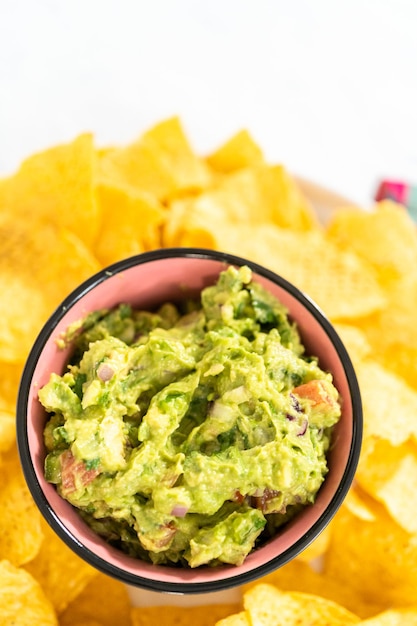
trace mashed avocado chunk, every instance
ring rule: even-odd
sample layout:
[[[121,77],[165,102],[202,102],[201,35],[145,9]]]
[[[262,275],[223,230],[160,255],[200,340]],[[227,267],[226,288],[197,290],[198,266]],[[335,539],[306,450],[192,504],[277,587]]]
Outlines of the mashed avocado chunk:
[[[323,371],[314,357],[305,355],[296,326],[289,319],[285,307],[253,280],[249,267],[229,268],[221,273],[216,284],[202,290],[200,301],[176,305],[167,302],[156,312],[135,310],[127,304],[94,313],[69,329],[64,342],[72,342],[73,356],[64,375],[53,374],[38,396],[49,415],[44,434],[46,448],[45,473],[47,480],[55,484],[61,496],[78,509],[87,523],[110,543],[133,556],[159,564],[193,567],[223,563],[240,564],[259,543],[267,540],[301,508],[313,502],[327,472],[326,453],[330,445],[331,429],[340,417],[340,406],[331,375]]]

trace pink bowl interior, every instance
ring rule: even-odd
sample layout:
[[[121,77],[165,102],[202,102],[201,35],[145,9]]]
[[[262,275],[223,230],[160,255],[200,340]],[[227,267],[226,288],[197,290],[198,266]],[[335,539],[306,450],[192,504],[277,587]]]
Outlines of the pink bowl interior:
[[[227,566],[215,568],[204,567],[193,570],[156,566],[132,558],[111,547],[88,528],[73,508],[58,495],[53,485],[46,482],[43,473],[43,466],[45,455],[42,432],[45,422],[45,413],[37,398],[38,391],[48,380],[51,372],[63,373],[69,355],[68,350],[59,350],[56,345],[56,339],[71,323],[80,319],[90,312],[105,307],[111,307],[121,302],[128,302],[135,306],[149,310],[166,301],[182,299],[185,295],[198,292],[204,287],[215,282],[219,273],[226,267],[222,261],[197,258],[182,258],[178,257],[147,262],[110,276],[88,292],[64,315],[45,344],[33,374],[27,406],[29,447],[32,464],[38,481],[50,506],[71,535],[93,553],[116,568],[135,576],[170,583],[201,583],[234,577],[257,568],[286,551],[305,534],[322,515],[330,503],[341,482],[349,457],[352,438],[353,409],[349,385],[344,368],[337,351],[325,330],[313,315],[290,293],[263,276],[254,274],[254,278],[283,302],[298,325],[308,353],[317,355],[323,368],[332,372],[335,384],[343,398],[342,417],[335,430],[332,448],[329,454],[329,473],[318,495],[315,505],[307,508],[299,515],[272,540],[251,554],[241,566]]]

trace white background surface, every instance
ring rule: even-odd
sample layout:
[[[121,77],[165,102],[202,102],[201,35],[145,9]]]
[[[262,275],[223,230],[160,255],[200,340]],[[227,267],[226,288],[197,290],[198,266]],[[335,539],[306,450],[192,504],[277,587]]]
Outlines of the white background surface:
[[[289,169],[364,205],[370,203],[378,178],[393,177],[417,182],[417,4],[416,0],[129,0],[0,0],[0,176],[11,173],[25,156],[52,144],[72,139],[82,131],[93,131],[98,145],[123,144],[132,141],[155,122],[178,113],[195,149],[203,154],[216,147],[240,128],[247,127],[262,147],[269,160],[284,163]]]

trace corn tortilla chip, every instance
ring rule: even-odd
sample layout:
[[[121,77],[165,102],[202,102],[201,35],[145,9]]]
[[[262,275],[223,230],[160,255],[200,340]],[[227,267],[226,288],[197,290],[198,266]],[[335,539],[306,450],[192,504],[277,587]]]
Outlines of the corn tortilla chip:
[[[373,211],[365,211],[358,208],[349,208],[336,211],[328,227],[328,233],[330,237],[341,245],[355,251],[373,265],[377,270],[382,281],[390,286],[392,281],[409,271],[409,268],[417,268],[417,231],[410,216],[404,207],[391,201],[382,201],[375,206]]]
[[[417,445],[412,442],[407,442],[400,445],[394,446],[388,441],[377,439],[371,452],[360,461],[356,477],[360,486],[376,499],[382,502],[395,520],[401,527],[410,533],[417,534]]]
[[[370,344],[365,334],[361,329],[349,324],[337,323],[334,324],[335,329],[340,336],[354,364],[359,364],[367,357],[371,355],[372,349]]]
[[[248,227],[242,226],[238,228],[220,232],[218,236],[218,247],[232,253],[238,254],[265,265],[291,282],[315,300],[328,316],[334,321],[347,321],[379,310],[385,306],[386,299],[376,279],[373,269],[352,252],[341,252],[336,246],[329,242],[320,230],[300,232],[266,225]]]
[[[223,212],[218,212],[215,205],[212,209],[206,207],[205,193],[199,196],[199,205],[195,204],[194,199],[192,198],[177,199],[170,203],[169,208],[169,214],[165,223],[162,229],[162,243],[163,247],[202,247],[210,249],[218,248],[217,237],[218,231],[229,227],[223,223],[224,221]],[[207,219],[211,213],[211,220]],[[201,215],[200,206],[203,211]]]
[[[385,349],[381,349],[377,352],[374,351],[375,358],[389,371],[396,375],[406,383],[410,387],[417,392],[417,345],[399,343],[391,342]]]
[[[368,360],[356,365],[356,372],[360,386],[364,415],[364,439],[372,436],[389,441],[393,445],[399,445],[412,437],[417,441],[417,393],[406,384],[403,379],[372,360]]]
[[[86,619],[81,618],[80,620],[76,619],[75,620],[71,622],[71,626],[103,626],[103,624],[94,619],[90,620],[91,619]],[[118,624],[118,622],[113,622],[113,624]],[[60,625],[61,626],[61,618],[59,623]],[[122,622],[119,623],[122,624]]]
[[[164,153],[165,160],[171,172],[173,172],[177,181],[179,190],[199,190],[205,188],[211,181],[211,177],[210,172],[203,160],[195,154],[185,133],[182,123],[178,117],[174,116],[158,123],[143,134],[142,140],[148,144],[152,144],[159,150]]]
[[[342,505],[347,508],[353,515],[364,521],[375,521],[375,515],[369,506],[367,506],[365,500],[367,496],[360,488],[357,482],[355,480],[353,487],[351,487]]]
[[[16,439],[15,434],[16,423],[15,420],[15,414],[4,409],[0,409],[0,453],[9,451]]]
[[[359,326],[366,335],[374,353],[374,357],[389,370],[394,372],[406,380],[408,384],[417,390],[417,326],[414,322],[417,308],[417,273],[416,268],[410,267],[406,276],[401,277],[386,290],[387,296],[387,305],[376,313],[359,321]]]
[[[373,617],[361,622],[362,626],[417,626],[417,604],[415,609],[408,609],[388,610]]]
[[[161,205],[153,196],[132,190],[123,189],[104,184],[99,184],[96,191],[102,219],[96,244],[93,249],[96,256],[103,265],[107,265],[132,255],[141,253],[161,246],[160,235],[160,228],[165,220],[165,214]]]
[[[19,384],[23,366],[4,362],[0,362],[0,453],[10,450],[16,439],[16,431],[15,410]]]
[[[29,276],[20,276],[2,268],[0,258],[0,288],[4,295],[0,301],[0,313],[2,320],[0,327],[0,359],[4,361],[23,363],[26,359],[33,343],[42,326],[49,316],[50,310],[44,296],[39,288],[30,282]],[[30,316],[26,313],[30,311]]]
[[[4,408],[10,411],[14,411],[16,405],[19,385],[23,369],[22,365],[4,362],[0,362],[0,408]]]
[[[246,129],[243,129],[234,135],[210,155],[206,159],[208,164],[215,170],[222,173],[227,174],[240,169],[263,163],[264,159],[263,154],[261,149]]]
[[[103,624],[95,620],[91,620],[87,619],[87,620],[82,619],[80,620],[71,622],[72,626],[103,626]],[[60,626],[61,626],[61,619],[60,621]]]
[[[373,519],[369,521],[360,518],[343,505],[332,522],[332,533],[329,549],[324,558],[324,571],[325,575],[338,581],[339,584],[347,587],[365,603],[380,605],[380,612],[389,608],[410,607],[415,603],[417,584],[417,542],[414,536],[408,533],[389,515],[381,504],[368,499],[367,505],[371,510]]]
[[[330,528],[326,527],[312,543],[298,555],[297,559],[308,563],[317,559],[323,555],[327,549],[330,538]]]
[[[248,614],[244,610],[240,612],[229,616],[216,622],[216,626],[252,626]]]
[[[98,181],[121,187],[132,187],[139,191],[153,194],[160,200],[166,200],[171,197],[187,192],[195,192],[209,185],[211,180],[208,166],[194,154],[185,135],[180,122],[178,118],[174,117],[159,123],[144,134],[135,142],[124,148],[117,148],[100,155]]]
[[[33,500],[25,481],[20,466],[17,451],[13,449],[12,451],[4,455],[0,475],[0,559],[6,559],[15,566],[19,566],[29,562],[38,555],[43,539],[43,534],[41,526],[41,515]]]
[[[271,573],[261,579],[261,583],[266,583],[274,586],[281,591],[293,591],[316,595],[334,602],[362,618],[367,617],[376,613],[380,610],[380,604],[374,605],[366,600],[366,602],[356,594],[350,590],[349,586],[339,584],[337,580],[325,575],[320,571],[320,562],[314,564],[314,566],[297,558]],[[250,588],[260,583],[255,582],[249,584],[244,587],[245,590]]]
[[[6,560],[0,560],[0,626],[32,626],[36,625],[49,626],[58,626],[58,621],[52,605],[45,595],[39,584],[24,570],[14,566]]]
[[[0,221],[0,239],[3,243],[0,253],[0,289],[2,296],[0,303],[0,314],[2,321],[0,328],[0,360],[12,362],[23,362],[36,336],[47,319],[59,302],[84,280],[99,269],[99,263],[76,235],[66,230],[58,229],[52,225],[14,219]]]
[[[239,226],[256,226],[260,224],[276,225],[297,230],[309,230],[318,226],[310,206],[284,167],[263,165],[240,170],[224,178],[219,185],[204,192],[194,198],[189,198],[181,207],[181,212],[174,217],[175,224],[170,224],[169,228],[170,236],[166,236],[167,246],[176,238],[177,245],[183,245],[183,232],[191,239],[193,231],[197,228],[205,228],[217,243],[217,247],[221,247],[221,241],[217,237],[218,232],[226,229],[236,229],[239,234]],[[174,231],[176,224],[179,232]],[[171,222],[171,211],[168,218]]]
[[[299,592],[284,592],[269,584],[260,583],[247,591],[244,595],[244,607],[249,616],[251,626],[268,626],[272,624],[276,626],[287,626],[292,623],[301,626],[314,626],[355,624],[360,622],[360,618],[343,607],[331,601],[316,595]]]
[[[102,626],[112,626],[119,624],[124,626],[128,626],[132,623],[130,617],[131,605],[126,586],[122,583],[101,573],[96,574],[80,593],[79,593],[60,615],[60,626],[79,626],[95,621]]]
[[[71,231],[88,245],[94,241],[98,225],[98,213],[93,192],[93,178],[95,167],[95,154],[91,134],[83,134],[70,143],[56,146],[32,156],[22,163],[21,167],[15,175],[3,181],[0,187],[0,213],[7,213],[10,217],[26,220],[30,222],[45,222]]]
[[[168,604],[162,607],[137,607],[132,609],[132,626],[152,626],[156,624],[160,626],[188,626],[192,624],[198,624],[198,626],[215,626],[216,622],[238,610],[237,606],[233,604],[219,604],[195,606],[171,606]]]
[[[342,252],[318,229],[297,232],[289,228],[281,228],[271,223],[256,209],[251,218],[236,205],[233,214],[231,210],[226,220],[221,205],[213,201],[212,195],[205,193],[194,199],[174,203],[164,230],[163,241],[164,246],[196,245],[219,249],[245,257],[264,265],[286,278],[311,296],[333,320],[345,321],[380,311],[386,304],[386,298],[372,267],[349,250]],[[246,216],[242,222],[237,222],[239,214]]]
[[[90,566],[69,549],[42,519],[41,524],[44,538],[38,555],[24,567],[41,585],[59,615],[84,589],[97,573],[95,569]]]

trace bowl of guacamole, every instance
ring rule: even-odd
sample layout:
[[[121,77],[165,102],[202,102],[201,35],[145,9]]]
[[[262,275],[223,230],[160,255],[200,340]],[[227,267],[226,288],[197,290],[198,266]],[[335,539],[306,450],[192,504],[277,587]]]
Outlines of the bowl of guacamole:
[[[128,584],[159,592],[200,593],[233,587],[268,573],[295,557],[323,530],[340,505],[352,481],[358,460],[362,423],[361,404],[356,378],[348,355],[337,333],[317,306],[297,288],[265,268],[241,258],[209,250],[180,248],[158,250],[126,259],[98,273],[69,295],[48,321],[34,345],[23,374],[18,403],[18,444],[26,479],[39,508],[59,536],[88,563]]]

